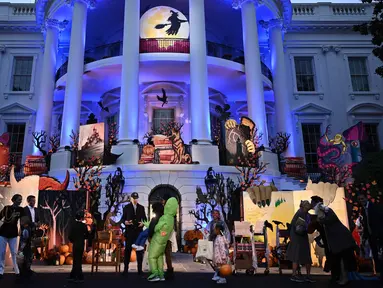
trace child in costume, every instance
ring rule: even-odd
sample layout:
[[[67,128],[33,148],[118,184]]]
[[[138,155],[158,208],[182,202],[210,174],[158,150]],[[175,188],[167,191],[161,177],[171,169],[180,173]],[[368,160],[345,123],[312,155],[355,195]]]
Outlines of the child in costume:
[[[165,281],[163,267],[164,262],[163,260],[166,246],[169,239],[174,228],[174,218],[177,212],[178,208],[178,202],[176,198],[172,197],[166,203],[164,209],[164,214],[159,220],[154,230],[154,234],[150,242],[149,249],[149,263],[151,274],[148,278],[149,282]]]
[[[136,251],[143,251],[144,249],[145,244],[148,238],[152,238],[154,233],[154,229],[163,213],[164,213],[164,208],[162,204],[162,203],[157,202],[159,203],[154,203],[152,206],[152,212],[156,216],[152,218],[150,222],[145,222],[143,223],[146,228],[143,232],[140,233],[136,241],[132,246],[132,248],[136,249]]]
[[[216,237],[214,241],[214,252],[213,261],[216,268],[216,271],[214,276],[212,280],[217,282],[217,284],[226,284],[226,280],[225,278],[220,276],[219,272],[221,266],[227,264],[228,260],[228,255],[229,243],[224,234],[225,231],[224,226],[218,224],[218,225],[215,226],[215,231]]]

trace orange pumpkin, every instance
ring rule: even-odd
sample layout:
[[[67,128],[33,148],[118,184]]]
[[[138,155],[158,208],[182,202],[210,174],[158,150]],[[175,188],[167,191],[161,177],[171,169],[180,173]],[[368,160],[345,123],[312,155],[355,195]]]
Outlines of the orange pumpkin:
[[[130,260],[130,262],[136,262],[136,251],[134,250],[132,250]]]
[[[184,240],[187,241],[191,241],[197,239],[203,239],[203,233],[199,230],[198,230],[194,229],[196,230],[191,230],[187,231],[184,235]]]
[[[60,259],[59,264],[62,265],[65,263],[65,256],[64,255],[60,255]]]
[[[63,256],[67,257],[71,254],[68,252],[63,254],[65,255]]]
[[[148,155],[154,155],[154,153],[155,147],[151,145],[145,145],[143,148],[143,154]]]
[[[65,264],[69,265],[73,265],[73,258],[70,256],[68,256],[65,261]]]
[[[227,264],[223,265],[222,265],[219,271],[220,275],[224,277],[226,277],[232,275],[232,269],[231,265]]]
[[[73,252],[73,243],[70,243],[68,244],[69,250],[68,252],[71,253]]]
[[[61,254],[65,254],[65,253],[69,252],[69,246],[67,245],[61,245],[59,249],[59,251]]]

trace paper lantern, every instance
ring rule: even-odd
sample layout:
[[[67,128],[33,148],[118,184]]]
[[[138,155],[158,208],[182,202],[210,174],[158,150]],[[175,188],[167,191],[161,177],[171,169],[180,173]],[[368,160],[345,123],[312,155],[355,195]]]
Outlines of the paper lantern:
[[[231,265],[227,264],[223,265],[222,265],[219,271],[220,276],[226,277],[232,275],[232,269]]]

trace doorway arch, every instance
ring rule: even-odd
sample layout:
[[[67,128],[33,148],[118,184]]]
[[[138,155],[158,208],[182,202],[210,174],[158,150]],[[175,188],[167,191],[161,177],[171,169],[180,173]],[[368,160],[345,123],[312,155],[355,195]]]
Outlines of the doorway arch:
[[[152,215],[152,211],[151,207],[153,203],[159,202],[163,199],[165,195],[168,195],[177,199],[179,206],[176,217],[175,228],[178,247],[180,247],[182,241],[181,236],[182,238],[182,217],[181,208],[182,204],[181,200],[181,196],[178,190],[174,186],[166,184],[160,184],[162,185],[158,185],[152,189],[149,195],[149,205],[148,209],[149,219],[151,219]]]

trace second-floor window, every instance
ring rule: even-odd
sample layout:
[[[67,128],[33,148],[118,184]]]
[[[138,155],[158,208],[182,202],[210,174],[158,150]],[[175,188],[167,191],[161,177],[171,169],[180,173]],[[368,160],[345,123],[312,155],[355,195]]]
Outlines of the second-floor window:
[[[160,128],[161,128],[162,125],[165,125],[170,122],[174,121],[174,109],[154,109],[153,112],[153,128],[156,130]]]
[[[354,92],[362,92],[369,91],[369,76],[367,68],[367,58],[365,57],[349,57],[348,59],[352,88]]]
[[[30,91],[32,74],[33,61],[33,57],[29,56],[16,56],[18,57],[14,57],[13,69],[12,80],[12,91]]]
[[[297,91],[305,91],[309,92],[311,91],[315,91],[315,78],[314,65],[314,61],[313,57],[294,57],[295,69],[296,79]]]

